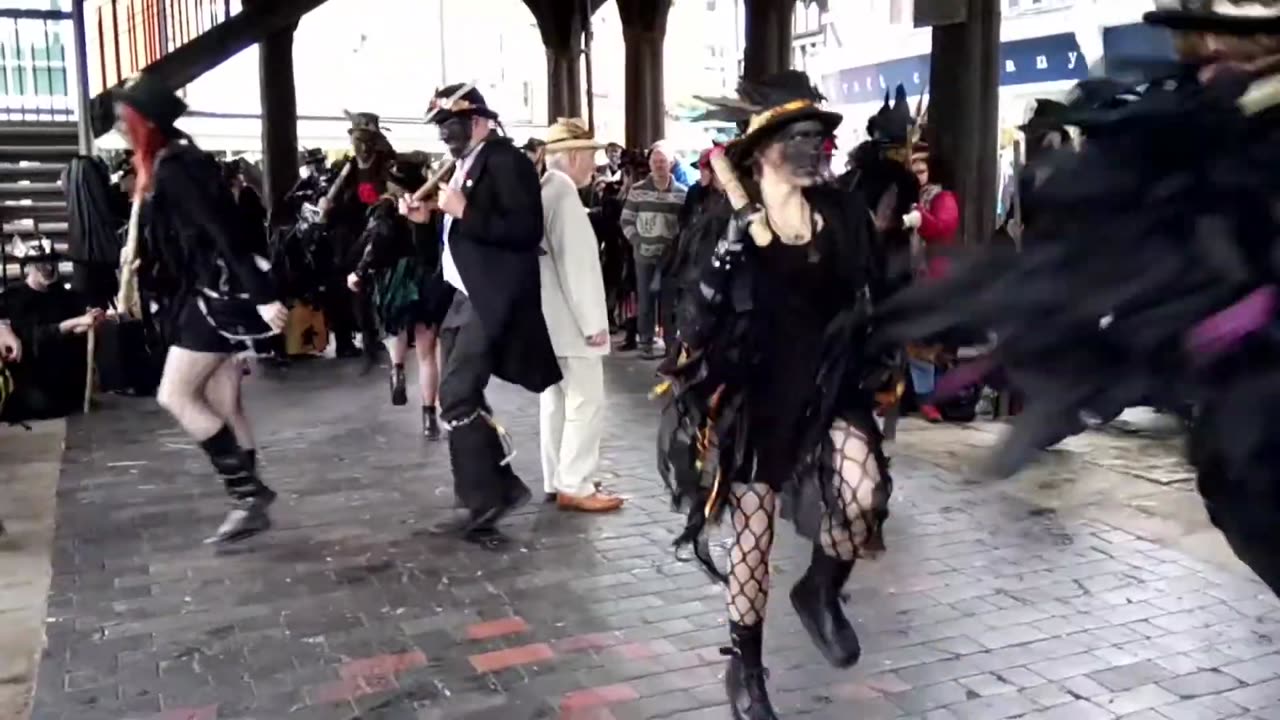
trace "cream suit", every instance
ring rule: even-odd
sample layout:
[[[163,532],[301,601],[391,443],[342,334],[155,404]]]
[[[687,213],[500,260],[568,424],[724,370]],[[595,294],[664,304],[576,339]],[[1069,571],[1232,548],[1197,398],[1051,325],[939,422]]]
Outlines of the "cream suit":
[[[609,353],[609,345],[589,347],[586,338],[608,330],[608,317],[597,239],[573,180],[558,170],[547,170],[542,180],[542,199],[545,227],[540,264],[542,303],[546,323],[564,379],[540,395],[541,458],[546,492],[582,497],[594,493],[593,479],[599,460],[604,414],[603,356]]]

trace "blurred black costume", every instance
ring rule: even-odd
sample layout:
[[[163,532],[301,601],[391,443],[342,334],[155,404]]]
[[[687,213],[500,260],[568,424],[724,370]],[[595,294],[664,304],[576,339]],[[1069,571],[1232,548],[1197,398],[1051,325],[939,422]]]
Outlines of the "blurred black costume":
[[[832,664],[844,668],[856,662],[861,652],[856,634],[839,607],[839,594],[857,559],[880,551],[890,485],[872,405],[873,364],[863,359],[872,299],[880,293],[883,270],[867,212],[858,195],[819,184],[822,146],[841,118],[818,107],[819,96],[802,73],[788,72],[757,84],[741,83],[742,102],[755,109],[747,133],[728,148],[739,177],[750,177],[759,149],[777,144],[791,175],[809,178],[811,184],[797,184],[812,213],[810,239],[790,245],[776,235],[762,248],[748,238],[746,213],[732,213],[726,202],[712,202],[698,224],[702,246],[711,248],[680,308],[682,355],[663,364],[670,392],[659,432],[659,469],[687,521],[676,545],[692,545],[703,566],[728,583],[731,647],[726,683],[733,716],[741,720],[770,720],[776,717],[765,690],[761,648],[776,498],[781,496],[783,512],[814,545],[812,565],[791,593],[791,600],[813,640]],[[737,537],[727,576],[715,568],[708,555],[704,533],[728,508]]]
[[[836,181],[843,190],[859,193],[875,218],[877,234],[886,262],[886,291],[892,291],[909,285],[913,279],[911,263],[911,231],[903,225],[903,217],[919,203],[920,185],[909,166],[910,147],[916,122],[911,113],[904,86],[898,84],[892,106],[887,90],[882,108],[868,120],[867,129],[870,139],[858,146],[851,154],[851,168]]]
[[[1177,413],[1188,399],[1198,408],[1192,421],[1189,453],[1210,517],[1238,554],[1275,591],[1280,592],[1280,446],[1274,440],[1280,424],[1280,347],[1276,321],[1280,220],[1274,212],[1280,191],[1280,104],[1274,58],[1266,72],[1225,65],[1206,83],[1198,78],[1204,67],[1183,66],[1135,87],[1089,81],[1079,89],[1063,122],[1080,127],[1084,140],[1080,153],[1066,155],[1036,190],[1036,223],[1027,227],[1021,255],[1000,247],[981,254],[951,279],[911,289],[889,304],[881,319],[886,343],[972,324],[995,331],[999,341],[994,354],[942,381],[949,388],[977,381],[996,368],[1004,369],[1028,397],[1027,407],[993,461],[995,473],[1014,473],[1039,450],[1083,429],[1089,418],[1105,418],[1144,401]],[[1280,7],[1269,14],[1229,18],[1207,10],[1172,10],[1148,14],[1148,21],[1223,32],[1280,33]]]
[[[128,199],[111,184],[108,168],[102,159],[92,156],[76,156],[62,173],[62,187],[67,199],[69,218],[68,257],[73,263],[72,286],[95,307],[105,309],[114,298],[117,290],[117,275],[122,238],[121,233],[128,217]]]

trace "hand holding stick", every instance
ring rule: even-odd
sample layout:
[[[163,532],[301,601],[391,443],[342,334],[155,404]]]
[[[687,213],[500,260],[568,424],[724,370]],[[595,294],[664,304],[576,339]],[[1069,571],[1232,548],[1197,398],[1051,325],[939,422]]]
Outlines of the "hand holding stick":
[[[731,162],[727,157],[723,148],[716,148],[711,152],[710,163],[714,172],[734,210],[739,210],[754,205],[738,178]],[[766,223],[762,212],[752,219],[748,231],[757,247],[766,247],[773,241],[773,234]]]

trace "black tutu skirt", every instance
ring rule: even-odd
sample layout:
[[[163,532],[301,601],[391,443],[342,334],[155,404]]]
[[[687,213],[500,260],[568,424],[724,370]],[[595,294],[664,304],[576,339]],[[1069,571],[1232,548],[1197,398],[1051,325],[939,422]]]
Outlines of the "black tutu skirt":
[[[430,275],[421,271],[419,263],[413,257],[405,257],[376,276],[373,294],[375,315],[385,336],[395,336],[420,324],[430,327],[439,327],[452,302],[453,290],[438,273]]]

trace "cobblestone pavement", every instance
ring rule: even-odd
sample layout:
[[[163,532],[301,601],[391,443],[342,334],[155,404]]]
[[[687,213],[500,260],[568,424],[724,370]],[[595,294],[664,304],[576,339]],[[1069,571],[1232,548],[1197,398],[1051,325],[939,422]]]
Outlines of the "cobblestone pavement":
[[[159,719],[573,720],[726,719],[718,649],[726,639],[721,595],[692,564],[677,562],[668,546],[678,525],[655,475],[648,365],[614,360],[605,450],[607,483],[631,499],[624,512],[607,518],[565,514],[537,503],[510,520],[513,548],[497,554],[423,533],[430,512],[451,505],[445,448],[418,440],[416,409],[389,407],[383,377],[358,378],[352,366],[314,365],[251,380],[250,402],[262,437],[265,476],[281,493],[275,531],[221,556],[200,543],[223,513],[221,495],[201,457],[149,403],[127,402],[71,424],[60,486],[47,629],[33,715],[36,720]],[[851,672],[828,668],[801,631],[784,594],[802,570],[807,549],[786,531],[775,556],[776,596],[766,636],[775,699],[784,718],[1062,719],[1196,720],[1280,718],[1280,605],[1250,578],[1106,524],[1040,504],[1007,483],[979,483],[909,453],[899,453],[887,556],[857,569],[847,590],[867,653]],[[498,387],[492,398],[518,442],[517,468],[538,490],[535,399]]]

